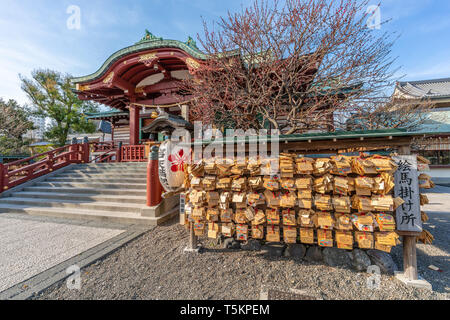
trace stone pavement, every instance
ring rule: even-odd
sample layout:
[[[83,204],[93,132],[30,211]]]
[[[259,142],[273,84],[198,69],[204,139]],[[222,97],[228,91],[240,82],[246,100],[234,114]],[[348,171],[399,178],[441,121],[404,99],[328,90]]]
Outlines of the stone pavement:
[[[0,299],[8,299],[20,293],[21,298],[26,298],[30,295],[67,276],[65,272],[66,268],[74,264],[83,267],[123,245],[148,230],[148,227],[141,227],[89,221],[72,220],[44,217],[40,217],[18,214],[0,214]]]
[[[432,284],[434,291],[450,294],[450,187],[438,186],[429,190],[420,189],[422,193],[426,193],[430,204],[423,206],[422,210],[429,216],[429,221],[424,224],[424,228],[430,232],[435,238],[432,245],[427,245],[419,243],[417,245],[418,267],[420,275]],[[443,271],[434,271],[428,268],[431,265],[437,266]]]
[[[421,189],[421,192],[426,194],[429,199],[429,204],[424,207],[424,211],[429,212],[438,212],[450,214],[450,187],[441,186],[437,185],[434,189],[426,190]]]

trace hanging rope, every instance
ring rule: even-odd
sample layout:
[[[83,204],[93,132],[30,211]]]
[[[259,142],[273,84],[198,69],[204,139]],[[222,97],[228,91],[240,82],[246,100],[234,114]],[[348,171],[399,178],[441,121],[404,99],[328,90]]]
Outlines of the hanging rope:
[[[130,105],[141,106],[139,107],[156,108],[168,108],[176,106],[180,107],[178,106],[185,104],[186,104],[192,101],[192,99],[186,101],[173,104],[167,105],[148,105],[136,103],[130,103]]]

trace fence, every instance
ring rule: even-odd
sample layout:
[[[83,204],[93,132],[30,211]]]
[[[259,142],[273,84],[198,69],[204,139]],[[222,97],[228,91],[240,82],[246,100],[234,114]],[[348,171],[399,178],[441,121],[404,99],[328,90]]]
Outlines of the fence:
[[[0,164],[0,193],[21,184],[47,174],[71,164],[78,163],[85,163],[89,162],[89,148],[88,144],[72,144],[38,155],[6,164]]]

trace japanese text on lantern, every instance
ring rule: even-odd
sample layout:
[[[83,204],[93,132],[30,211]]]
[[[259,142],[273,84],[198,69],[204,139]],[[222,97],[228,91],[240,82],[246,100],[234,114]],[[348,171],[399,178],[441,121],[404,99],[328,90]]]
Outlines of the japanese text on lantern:
[[[422,224],[420,206],[420,199],[417,164],[417,155],[401,155],[401,156],[392,157],[398,166],[397,172],[395,174],[395,186],[394,191],[395,197],[401,197],[405,202],[397,209],[396,214],[397,230],[401,231],[422,232]]]

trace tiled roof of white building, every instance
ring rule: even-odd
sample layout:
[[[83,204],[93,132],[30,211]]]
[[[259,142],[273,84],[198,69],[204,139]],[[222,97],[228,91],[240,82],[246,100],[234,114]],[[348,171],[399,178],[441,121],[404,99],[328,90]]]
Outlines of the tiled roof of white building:
[[[423,98],[443,98],[450,97],[450,78],[444,78],[440,79],[416,81],[397,82],[397,89],[403,93],[412,97]]]

